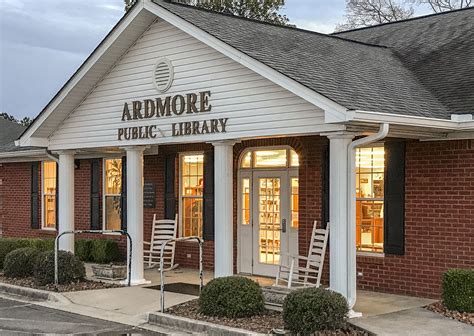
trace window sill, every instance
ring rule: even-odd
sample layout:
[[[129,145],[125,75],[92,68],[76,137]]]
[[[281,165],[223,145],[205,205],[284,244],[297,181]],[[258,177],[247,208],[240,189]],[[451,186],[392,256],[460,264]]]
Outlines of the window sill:
[[[370,252],[357,251],[357,256],[364,257],[368,257],[381,258],[385,257],[385,255],[384,253]]]
[[[56,230],[56,228],[46,228],[45,227],[41,228],[42,231],[51,232],[57,231]]]

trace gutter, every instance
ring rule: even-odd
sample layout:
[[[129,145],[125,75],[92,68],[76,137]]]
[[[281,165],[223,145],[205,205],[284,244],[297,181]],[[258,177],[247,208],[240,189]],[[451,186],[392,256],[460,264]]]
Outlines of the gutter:
[[[450,119],[445,119],[426,117],[415,116],[396,114],[358,110],[353,110],[351,117],[346,121],[354,121],[374,123],[374,122],[379,123],[383,122],[392,124],[393,125],[398,125],[420,127],[435,129],[439,129],[445,131],[463,131],[474,130],[474,122],[472,114],[451,114]]]
[[[36,156],[45,155],[46,153],[44,149],[40,149],[42,150],[26,150],[22,151],[8,152],[0,153],[0,158],[10,158],[23,157],[27,157]]]
[[[50,150],[46,149],[45,152],[48,157],[49,158],[54,161],[58,164],[59,164],[59,156],[52,154],[52,152]]]
[[[349,145],[347,153],[348,159],[348,186],[350,191],[348,195],[348,205],[347,214],[349,226],[348,233],[348,240],[349,244],[348,249],[348,264],[350,269],[347,275],[348,279],[347,284],[348,302],[350,309],[350,313],[351,317],[357,317],[357,315],[361,313],[355,313],[352,309],[356,301],[356,276],[357,272],[356,267],[356,232],[355,228],[356,214],[356,179],[355,170],[356,166],[355,157],[355,152],[356,148],[384,139],[388,134],[390,128],[388,123],[382,123],[377,133],[354,141]]]

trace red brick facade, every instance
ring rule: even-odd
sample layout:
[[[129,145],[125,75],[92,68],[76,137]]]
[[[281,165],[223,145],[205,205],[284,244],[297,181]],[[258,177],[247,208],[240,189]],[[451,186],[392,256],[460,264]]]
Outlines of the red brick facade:
[[[441,273],[450,267],[474,268],[474,143],[469,141],[424,142],[407,142],[406,161],[406,185],[405,256],[386,255],[379,257],[357,256],[358,287],[364,289],[428,297],[439,297]],[[303,137],[251,140],[236,144],[234,148],[234,176],[237,176],[238,159],[246,147],[288,145],[295,149],[300,156],[299,179],[300,186],[299,251],[304,256],[308,247],[313,220],[322,221],[322,170],[325,152],[329,140],[320,136]],[[55,232],[31,229],[30,209],[31,163],[2,163],[0,167],[0,225],[4,236],[39,237],[53,237]],[[144,180],[156,184],[156,207],[144,209],[144,237],[147,241],[151,234],[151,224],[154,213],[161,219],[164,215],[164,157],[171,153],[202,151],[213,148],[207,144],[160,146],[159,155],[145,156]],[[87,229],[90,225],[90,160],[81,160],[75,172],[75,224],[77,229]],[[198,256],[197,244],[188,242],[178,245],[176,249],[176,262],[183,266],[197,266]],[[212,270],[214,258],[214,243],[210,241],[205,243],[204,256],[205,267]],[[234,177],[234,219],[237,211],[237,179]],[[324,280],[328,279],[329,262],[326,262]],[[234,241],[237,241],[237,224],[234,220]],[[237,248],[234,244],[234,265],[237,264]],[[121,239],[116,236],[109,236],[108,239]],[[176,184],[179,179],[176,172]]]

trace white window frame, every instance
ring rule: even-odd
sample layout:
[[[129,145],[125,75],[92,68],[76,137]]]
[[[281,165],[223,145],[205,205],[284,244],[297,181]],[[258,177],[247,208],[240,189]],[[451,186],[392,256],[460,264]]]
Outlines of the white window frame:
[[[178,237],[184,237],[183,232],[183,224],[182,203],[182,199],[187,196],[182,196],[182,188],[183,184],[182,177],[182,173],[183,157],[193,155],[204,155],[204,151],[192,151],[186,152],[179,153],[179,166],[178,173],[179,177],[178,188],[178,220],[179,224],[178,231]],[[204,210],[204,194],[202,195],[203,205],[203,212]],[[205,169],[203,161],[203,179],[205,174],[204,169]],[[204,215],[203,217],[202,229],[204,227]],[[204,234],[201,232],[201,236]],[[197,197],[192,197],[195,198]]]
[[[44,161],[41,161],[41,202],[40,200],[41,208],[41,228],[42,230],[51,231],[56,231],[57,224],[58,218],[58,208],[56,204],[57,204],[57,193],[58,195],[57,191],[55,195],[55,205],[56,219],[55,226],[53,227],[45,227],[45,201],[44,203],[45,196],[49,196],[52,194],[45,194],[45,182],[44,184],[45,179],[44,166],[45,163],[54,162],[57,167],[58,163],[56,161],[48,160]],[[57,184],[56,187],[56,191],[58,187],[58,185]],[[56,176],[56,182],[57,180],[58,176],[57,178]]]
[[[385,253],[382,251],[383,252],[369,251],[365,251],[359,250],[356,245],[356,256],[365,257],[385,257]],[[355,200],[357,205],[357,201],[375,201],[379,202],[379,201],[383,202],[383,206],[385,206],[385,189],[384,191],[384,197],[380,198],[366,198],[358,197],[356,196]],[[357,148],[375,148],[380,147],[385,148],[384,143],[385,142],[374,142]],[[384,235],[383,246],[385,246],[385,237]],[[385,219],[384,217],[383,227],[385,228]],[[353,173],[357,175],[356,171]],[[385,167],[384,169],[384,175],[385,173]],[[354,224],[357,226],[357,223]]]
[[[106,161],[109,160],[116,160],[118,159],[123,160],[123,157],[120,157],[115,156],[111,157],[104,157],[102,160],[102,228],[103,230],[107,230],[106,225],[106,196],[120,196],[121,198],[121,194],[112,194],[106,195]],[[109,233],[112,234],[119,234],[117,233]],[[123,186],[123,180],[122,182],[122,188]]]

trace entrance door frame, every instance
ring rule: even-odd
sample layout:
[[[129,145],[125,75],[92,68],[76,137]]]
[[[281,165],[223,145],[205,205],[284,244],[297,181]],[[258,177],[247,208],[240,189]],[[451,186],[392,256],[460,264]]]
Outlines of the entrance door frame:
[[[291,156],[288,154],[287,167],[249,168],[241,168],[243,159],[247,153],[260,150],[283,149],[296,151],[291,146],[285,145],[279,146],[261,146],[247,148],[241,153],[238,161],[237,174],[237,252],[237,273],[254,274],[252,263],[255,246],[253,236],[250,243],[243,247],[242,234],[242,230],[248,230],[252,235],[253,225],[253,202],[250,198],[250,222],[247,226],[242,224],[242,195],[243,187],[242,183],[243,179],[248,178],[250,183],[250,187],[251,197],[253,193],[253,186],[254,172],[286,172],[288,203],[287,231],[289,236],[289,252],[294,251],[297,255],[298,251],[298,228],[291,227],[291,202],[292,188],[291,184],[292,178],[298,178],[299,170],[299,166],[291,166]],[[250,257],[252,258],[251,260],[243,260],[242,249],[251,249]]]

